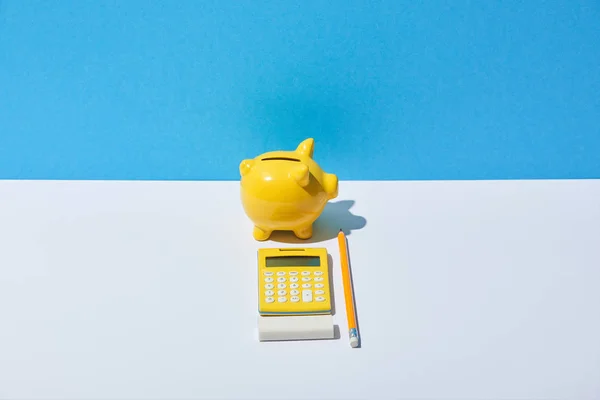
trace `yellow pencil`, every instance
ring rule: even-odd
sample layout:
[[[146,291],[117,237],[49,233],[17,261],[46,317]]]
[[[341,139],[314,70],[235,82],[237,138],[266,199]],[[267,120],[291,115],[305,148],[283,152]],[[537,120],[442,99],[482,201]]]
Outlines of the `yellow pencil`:
[[[351,277],[349,263],[347,244],[346,237],[341,228],[338,234],[338,241],[340,253],[340,262],[341,262],[345,301],[346,307],[346,312],[348,323],[349,338],[351,347],[356,348],[359,344],[359,336],[356,322],[356,318],[354,306],[354,297],[352,289]]]

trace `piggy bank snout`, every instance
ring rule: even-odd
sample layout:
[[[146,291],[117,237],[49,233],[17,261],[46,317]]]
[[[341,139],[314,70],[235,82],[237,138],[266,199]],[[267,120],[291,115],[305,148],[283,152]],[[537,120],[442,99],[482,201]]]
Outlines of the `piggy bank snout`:
[[[247,175],[251,170],[254,165],[255,161],[251,159],[245,159],[240,163],[239,168],[239,172],[242,177]]]

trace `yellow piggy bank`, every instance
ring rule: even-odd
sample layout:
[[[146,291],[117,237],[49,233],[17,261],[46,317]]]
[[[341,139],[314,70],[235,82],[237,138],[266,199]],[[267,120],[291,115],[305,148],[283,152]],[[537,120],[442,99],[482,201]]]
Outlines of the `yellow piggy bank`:
[[[275,151],[265,153],[253,159],[246,159],[241,162],[239,167],[241,178],[241,198],[244,211],[254,224],[253,235],[256,240],[263,241],[268,239],[273,231],[292,231],[299,239],[308,239],[312,237],[314,221],[319,217],[328,201],[338,196],[338,179],[336,175],[324,172],[313,159],[314,140],[310,138],[305,140],[293,151]]]

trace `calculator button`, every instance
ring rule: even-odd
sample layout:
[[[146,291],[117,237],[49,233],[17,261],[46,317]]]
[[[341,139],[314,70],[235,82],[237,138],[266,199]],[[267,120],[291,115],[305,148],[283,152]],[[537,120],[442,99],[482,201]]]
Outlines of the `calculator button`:
[[[315,287],[318,288],[322,288],[325,286],[323,284],[319,283],[320,284],[315,284]]]
[[[265,277],[265,282],[269,282],[267,283],[273,282],[274,279],[271,277],[267,277],[266,279]]]
[[[272,276],[273,274],[273,272],[271,271],[265,271],[262,273],[266,276]]]
[[[300,274],[304,276],[310,275],[310,272],[308,271],[304,271]]]
[[[287,298],[282,296],[283,297],[278,297],[278,302],[282,303],[287,301]]]
[[[297,290],[291,290],[290,293],[291,295],[295,296],[299,294],[299,291]]]
[[[290,286],[290,288],[295,289],[299,287],[300,286],[296,283],[292,283]]]
[[[269,290],[274,288],[274,285],[270,283],[265,285],[265,289]]]
[[[312,279],[309,277],[302,277],[302,281],[305,282],[309,281]]]
[[[319,276],[323,274],[323,272],[321,271],[315,271],[314,274],[315,276]]]
[[[298,275],[298,272],[296,271],[290,271],[289,274],[290,276],[294,276]]]
[[[322,277],[317,277],[313,279],[316,281],[322,281],[325,279]]]
[[[312,302],[312,291],[310,290],[303,290],[302,293],[302,301],[305,302]]]
[[[268,296],[272,296],[274,295],[274,291],[270,290],[266,290],[268,291],[265,291],[265,295]]]
[[[279,283],[277,286],[278,289],[285,289],[286,287],[287,286],[283,283]]]
[[[325,293],[324,290],[316,290],[315,293],[317,295],[321,295]]]
[[[284,276],[285,274],[285,272],[283,271],[279,271],[278,273],[277,271],[277,276]]]
[[[311,284],[305,283],[306,284],[302,284],[302,288],[310,288],[311,286]]]
[[[287,294],[286,290],[279,290],[278,293],[279,296],[285,296]]]
[[[286,278],[282,277],[277,278],[277,281],[280,282],[285,282],[286,280]]]
[[[317,296],[319,297],[316,297],[316,301],[321,302],[325,301],[325,298],[321,296]]]
[[[290,280],[290,282],[297,282],[298,280],[298,278],[296,277],[291,277]]]
[[[297,302],[301,299],[297,296],[294,296],[290,298],[291,302]]]
[[[268,303],[270,303],[274,302],[274,298],[272,297],[268,297],[264,300]]]

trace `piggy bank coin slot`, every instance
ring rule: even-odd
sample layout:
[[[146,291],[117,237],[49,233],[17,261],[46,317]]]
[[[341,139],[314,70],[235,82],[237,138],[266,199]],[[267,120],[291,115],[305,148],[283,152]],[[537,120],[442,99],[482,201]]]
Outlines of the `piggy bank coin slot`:
[[[274,160],[287,161],[300,162],[300,160],[299,159],[284,157],[270,157],[266,158],[263,158],[262,161],[269,161]]]

